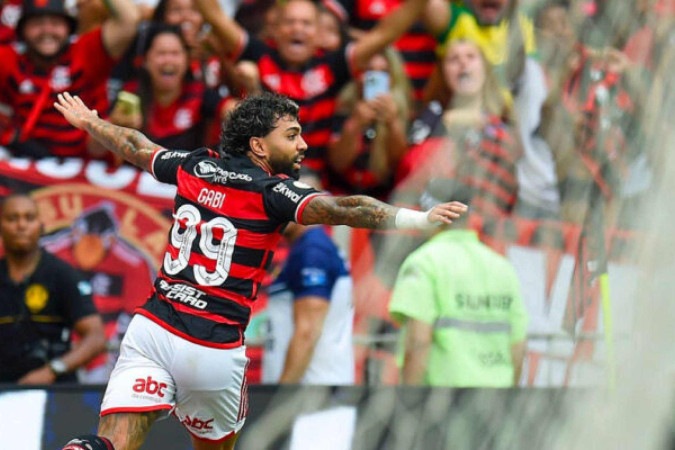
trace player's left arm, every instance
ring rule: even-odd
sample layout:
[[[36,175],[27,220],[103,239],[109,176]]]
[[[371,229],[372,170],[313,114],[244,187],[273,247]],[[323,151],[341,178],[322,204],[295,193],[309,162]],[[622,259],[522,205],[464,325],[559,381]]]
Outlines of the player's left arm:
[[[89,109],[78,96],[72,96],[67,91],[58,95],[58,101],[54,103],[55,108],[75,127],[86,131],[97,141],[102,145],[127,161],[146,171],[150,172],[154,152],[162,147],[153,142],[142,133],[134,129],[117,126],[99,118],[97,111]]]
[[[288,348],[283,369],[279,383],[299,383],[305,373],[314,354],[314,350],[323,330],[323,326],[329,307],[329,302],[325,298],[310,295],[295,300],[293,308],[294,330]]]
[[[322,195],[311,198],[302,213],[302,224],[308,225],[312,224],[345,225],[357,228],[382,229],[387,228],[410,229],[428,229],[440,224],[451,224],[453,219],[457,219],[467,211],[467,206],[459,202],[454,201],[437,205],[425,212],[396,207],[367,196],[359,195],[342,197]]]

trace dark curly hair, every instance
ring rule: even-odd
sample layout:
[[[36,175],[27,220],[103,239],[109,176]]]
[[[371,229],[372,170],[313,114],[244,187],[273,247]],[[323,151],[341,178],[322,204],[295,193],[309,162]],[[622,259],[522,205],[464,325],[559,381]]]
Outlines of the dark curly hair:
[[[224,122],[221,134],[220,152],[226,154],[244,154],[250,150],[249,141],[251,137],[263,137],[270,133],[276,127],[278,119],[288,116],[297,120],[299,111],[299,105],[285,96],[266,92],[261,94],[250,96],[241,101],[234,110],[230,112]]]

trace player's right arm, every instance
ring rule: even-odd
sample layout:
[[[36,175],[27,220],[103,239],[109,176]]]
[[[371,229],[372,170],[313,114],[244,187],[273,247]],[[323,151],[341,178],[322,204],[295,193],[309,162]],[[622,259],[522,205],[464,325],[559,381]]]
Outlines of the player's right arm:
[[[457,219],[467,211],[467,206],[459,202],[452,202],[439,204],[425,212],[396,207],[368,196],[358,195],[342,197],[323,195],[312,198],[304,209],[302,214],[301,223],[307,225],[315,224],[338,225],[346,225],[357,228],[382,229],[390,228],[407,229],[420,229],[431,228],[441,224],[451,224],[453,219]]]
[[[151,172],[151,164],[154,153],[162,147],[148,139],[144,134],[134,129],[114,125],[107,121],[101,119],[96,111],[88,108],[78,96],[71,96],[67,91],[58,95],[58,101],[54,103],[55,108],[75,127],[86,131],[99,143],[125,160],[146,171]]]

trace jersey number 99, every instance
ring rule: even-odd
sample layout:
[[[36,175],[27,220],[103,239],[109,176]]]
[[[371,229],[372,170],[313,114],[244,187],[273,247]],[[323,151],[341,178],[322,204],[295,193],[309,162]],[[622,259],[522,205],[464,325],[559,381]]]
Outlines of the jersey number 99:
[[[199,247],[204,256],[215,261],[215,271],[210,271],[201,264],[194,264],[193,268],[195,281],[199,284],[207,286],[219,286],[228,278],[237,234],[237,230],[230,221],[222,217],[217,217],[207,222],[202,222],[199,210],[191,205],[183,205],[176,211],[174,223],[171,230],[170,239],[171,245],[179,250],[175,260],[168,251],[164,257],[163,265],[165,272],[171,275],[175,275],[188,267],[193,242],[200,234]],[[214,229],[222,229],[222,237],[218,242],[214,242]]]

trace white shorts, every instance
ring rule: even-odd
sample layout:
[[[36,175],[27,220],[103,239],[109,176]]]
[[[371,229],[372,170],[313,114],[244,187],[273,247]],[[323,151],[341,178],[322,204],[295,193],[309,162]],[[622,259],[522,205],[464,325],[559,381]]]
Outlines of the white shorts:
[[[247,411],[247,389],[246,370],[248,359],[245,354],[245,346],[229,349],[216,349],[195,344],[171,333],[144,316],[135,315],[130,324],[121,345],[119,358],[111,374],[101,406],[101,416],[114,413],[145,412],[163,410],[174,414],[193,437],[210,441],[219,441],[240,430],[244,423]]]

